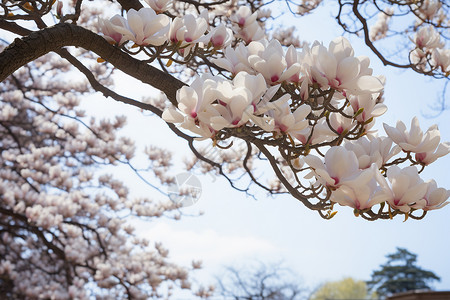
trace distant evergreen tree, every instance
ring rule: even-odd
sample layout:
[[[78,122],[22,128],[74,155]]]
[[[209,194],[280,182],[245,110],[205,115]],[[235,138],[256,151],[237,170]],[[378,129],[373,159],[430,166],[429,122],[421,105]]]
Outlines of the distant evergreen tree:
[[[429,283],[436,280],[440,282],[440,278],[431,271],[424,270],[418,266],[416,264],[417,255],[409,252],[407,249],[401,248],[397,248],[397,252],[386,256],[388,260],[386,264],[382,265],[380,270],[373,271],[371,280],[367,282],[369,289],[375,290],[380,297],[385,297],[391,294],[413,290],[427,290],[431,289]]]

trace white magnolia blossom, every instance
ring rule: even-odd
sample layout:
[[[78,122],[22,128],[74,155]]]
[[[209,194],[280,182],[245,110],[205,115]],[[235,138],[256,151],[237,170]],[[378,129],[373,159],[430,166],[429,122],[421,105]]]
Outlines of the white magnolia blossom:
[[[239,72],[244,71],[250,74],[255,74],[254,70],[251,67],[248,61],[249,51],[247,47],[242,43],[238,43],[235,48],[228,46],[224,51],[224,57],[220,58],[214,58],[210,60],[218,66],[228,71],[234,75],[238,74]]]
[[[232,30],[226,27],[226,26],[222,24],[217,27],[213,28],[208,35],[209,41],[215,49],[220,49],[228,47],[231,43],[233,39],[233,34]]]
[[[152,8],[142,8],[138,11],[131,9],[127,12],[127,20],[117,15],[113,17],[110,21],[103,20],[100,24],[103,32],[106,36],[120,44],[125,40],[133,41],[137,45],[144,46],[148,45],[159,46],[163,44],[167,41],[170,21],[169,17],[163,14],[157,15]],[[122,35],[119,40],[119,34]]]
[[[116,28],[127,28],[127,20],[119,15],[115,15],[109,20],[105,20],[100,17],[98,21],[104,37],[109,43],[121,45],[129,40],[121,33]]]
[[[266,112],[269,117],[273,118],[274,124],[274,128],[271,130],[280,133],[285,133],[295,137],[299,134],[302,135],[302,131],[308,126],[308,121],[304,119],[311,112],[311,108],[306,105],[301,105],[293,113],[289,105],[290,97],[289,95],[285,95],[277,100],[268,104],[265,108],[272,108]],[[300,137],[299,140],[303,140]]]
[[[409,132],[405,125],[402,121],[398,121],[395,128],[390,126],[386,124],[383,124],[385,130],[388,136],[405,151],[410,151],[416,153],[429,153],[434,152],[440,143],[440,134],[438,129],[436,125],[431,126],[424,134],[421,129],[419,123],[418,118],[414,117],[411,122],[411,128]]]
[[[204,18],[197,18],[190,14],[188,14],[182,17],[176,17],[172,22],[170,26],[169,38],[172,43],[177,43],[181,42],[182,46],[189,44],[194,44],[200,41],[207,29],[208,24]]]
[[[276,84],[285,81],[297,73],[299,73],[301,67],[299,63],[294,63],[287,68],[287,64],[284,51],[279,41],[274,39],[270,42],[264,40],[260,42],[253,42],[248,47],[256,49],[256,53],[249,55],[248,60],[253,69],[257,72],[262,74],[265,77],[268,84]]]
[[[312,171],[304,178],[311,178],[313,175],[323,185],[334,188],[338,188],[343,185],[352,187],[356,187],[367,184],[372,179],[374,175],[371,169],[368,169],[363,171],[359,169],[359,162],[354,152],[348,150],[341,146],[334,146],[329,149],[325,155],[324,162],[318,157],[310,154],[303,159],[310,167]]]
[[[311,56],[313,63],[311,66],[310,77],[310,82],[316,82],[324,88],[330,87],[342,92],[354,95],[376,93],[381,92],[383,88],[382,82],[379,78],[372,76],[372,69],[368,68],[368,57],[354,57],[354,52],[352,47],[346,38],[341,37],[331,41],[328,49],[321,44],[315,43],[310,49],[304,48],[304,51],[308,51],[307,56]]]
[[[374,175],[368,182],[363,184],[350,186],[346,185],[342,185],[332,193],[330,200],[344,206],[348,206],[353,208],[357,210],[362,210],[369,209],[375,205],[386,201],[388,197],[382,190],[378,182],[384,180],[379,172],[377,168],[374,163],[366,172],[370,172]]]
[[[264,32],[260,26],[257,21],[258,13],[256,12],[252,13],[249,7],[245,6],[240,6],[236,13],[230,16],[230,19],[233,24],[233,30],[236,34],[236,38],[240,38],[248,44],[252,41],[257,41],[264,38]]]
[[[443,188],[438,188],[435,180],[430,180],[427,184],[427,191],[424,197],[420,200],[414,205],[412,207],[416,209],[422,209],[426,211],[431,210],[439,209],[449,204],[447,200],[450,196],[450,191]]]
[[[166,11],[173,5],[173,1],[171,0],[145,0],[145,1],[154,11],[158,13],[162,13]]]
[[[389,29],[389,23],[391,18],[394,13],[394,9],[390,7],[383,11],[378,13],[378,17],[376,22],[370,29],[369,35],[372,42],[373,41],[382,39],[387,36],[386,35]]]
[[[416,33],[414,37],[413,41],[417,47],[418,48],[424,50],[422,49],[426,49],[443,48],[444,47],[444,43],[445,42],[441,41],[439,33],[432,26],[428,26],[426,27],[421,27]]]
[[[398,154],[401,150],[397,144],[392,148],[393,141],[388,137],[377,137],[365,136],[367,137],[362,137],[355,141],[350,141],[346,142],[344,146],[345,148],[354,152],[358,160],[360,170],[369,168],[373,163],[380,169],[394,156]]]
[[[447,74],[449,74],[450,70],[450,49],[433,49],[431,60],[432,65],[437,68],[440,68],[442,73]]]
[[[427,191],[427,184],[419,177],[417,167],[410,166],[403,169],[395,165],[389,168],[387,172],[387,178],[389,183],[389,187],[386,183],[383,187],[384,194],[388,197],[387,201],[391,208],[400,210],[405,213],[410,211],[414,204],[417,208],[418,203],[425,195]]]

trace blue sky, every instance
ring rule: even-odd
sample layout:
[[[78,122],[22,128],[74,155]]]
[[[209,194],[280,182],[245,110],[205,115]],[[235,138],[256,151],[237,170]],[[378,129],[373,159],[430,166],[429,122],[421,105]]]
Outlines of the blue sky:
[[[357,279],[368,280],[372,271],[385,261],[385,255],[394,252],[397,247],[403,247],[418,255],[418,265],[437,274],[442,280],[434,286],[439,290],[450,290],[450,249],[449,226],[450,207],[431,212],[421,221],[409,220],[404,223],[402,217],[394,220],[370,222],[354,217],[351,209],[342,207],[332,220],[325,221],[316,213],[309,211],[301,203],[289,196],[282,196],[274,198],[259,196],[256,201],[232,189],[224,179],[196,173],[202,184],[202,194],[197,204],[182,211],[187,214],[195,214],[202,210],[205,215],[198,217],[184,217],[181,221],[161,220],[139,226],[139,233],[153,241],[161,241],[170,251],[170,258],[187,266],[193,258],[203,260],[204,269],[197,273],[198,280],[214,283],[213,276],[219,274],[223,265],[235,265],[256,259],[267,263],[282,262],[300,276],[299,280],[312,289],[324,281],[340,279],[345,276],[351,276]],[[449,110],[434,118],[425,118],[424,114],[433,113],[427,106],[433,104],[442,88],[443,84],[413,73],[384,67],[359,40],[352,39],[356,55],[368,55],[375,74],[386,75],[385,103],[388,107],[388,112],[377,120],[378,129],[384,121],[394,127],[397,120],[401,120],[408,125],[414,116],[418,116],[423,130],[435,123],[439,125],[443,141],[450,141]],[[89,98],[89,109],[95,116],[99,110],[106,114],[119,112],[128,116],[129,124],[124,134],[134,136],[140,145],[155,143],[166,146],[175,153],[178,161],[190,154],[186,145],[167,129],[166,125],[160,120],[142,115],[139,110],[106,100]],[[326,44],[341,33],[326,7],[322,7],[318,13],[301,19],[288,19],[288,25],[295,25],[300,38],[308,41],[319,40]],[[450,155],[424,170],[422,177],[426,180],[434,178],[440,186],[450,189],[450,181],[447,170],[450,165]],[[143,89],[130,91],[133,81],[123,77],[116,87],[125,94],[139,98]],[[142,183],[131,180],[129,184],[136,195],[148,195],[161,196]],[[155,92],[150,89],[144,93],[149,95]]]

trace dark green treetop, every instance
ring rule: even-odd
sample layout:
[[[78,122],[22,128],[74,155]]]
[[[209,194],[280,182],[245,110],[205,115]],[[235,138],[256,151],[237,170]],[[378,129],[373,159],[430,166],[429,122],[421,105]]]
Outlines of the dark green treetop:
[[[386,256],[388,260],[386,264],[379,266],[382,268],[372,272],[372,279],[367,282],[368,288],[377,292],[380,297],[385,297],[392,294],[414,290],[427,290],[431,289],[428,283],[441,280],[437,275],[430,271],[425,270],[416,265],[417,255],[409,252],[407,249],[401,248],[397,248],[397,252]]]

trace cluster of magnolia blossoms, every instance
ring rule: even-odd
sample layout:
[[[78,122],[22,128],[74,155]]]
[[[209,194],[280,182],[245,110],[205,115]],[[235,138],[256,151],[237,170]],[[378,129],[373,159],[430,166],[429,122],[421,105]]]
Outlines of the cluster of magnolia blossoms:
[[[146,0],[150,7],[142,8],[138,11],[131,9],[127,12],[127,19],[117,14],[109,20],[99,19],[99,24],[104,36],[111,44],[122,45],[129,41],[133,42],[135,46],[176,46],[180,55],[187,56],[195,45],[201,45],[206,48],[220,49],[225,47],[232,42],[233,34],[232,30],[222,25],[215,27],[209,27],[209,18],[207,10],[203,10],[199,16],[195,16],[191,14],[186,14],[182,17],[176,17],[172,19],[168,16],[162,13],[170,7],[170,2],[166,1],[156,1]],[[250,42],[255,35],[262,39],[262,30],[256,21],[256,15],[246,14],[248,7],[247,10],[240,9],[237,22],[236,32]]]
[[[235,48],[227,47],[222,58],[211,59],[215,64],[231,73],[233,77],[232,81],[217,76],[205,75],[194,80],[191,86],[182,88],[177,92],[178,110],[169,107],[162,116],[168,122],[177,123],[204,138],[212,138],[222,128],[236,128],[248,123],[257,125],[266,132],[274,132],[280,134],[288,134],[304,144],[328,141],[345,132],[351,131],[359,124],[364,124],[366,131],[374,124],[368,121],[386,112],[385,105],[376,101],[383,89],[382,79],[371,75],[368,58],[364,57],[354,57],[352,47],[346,39],[338,38],[331,42],[328,48],[316,42],[312,47],[305,46],[300,53],[294,47],[290,47],[285,51],[279,42],[263,40],[251,42],[247,45],[240,43]],[[318,116],[323,112],[323,106],[319,109],[308,105],[311,86],[316,86],[324,91],[335,91],[329,104],[335,109],[347,101],[349,105],[344,109],[345,117],[339,111],[330,112],[328,119],[323,117],[312,127],[305,118],[311,113]],[[282,91],[281,84],[298,87],[302,102],[293,110],[294,102],[290,95]],[[275,100],[271,100],[278,91],[285,94]]]
[[[224,25],[210,28],[207,14],[203,12],[197,17],[187,14],[182,18],[172,19],[149,8],[128,12],[127,19],[117,15],[109,21],[101,21],[104,37],[119,46],[130,40],[139,46],[166,46],[175,45],[178,53],[185,57],[194,46],[219,50],[208,54],[211,63],[230,73],[231,79],[205,74],[195,79],[190,86],[185,86],[177,91],[177,108],[171,107],[165,110],[162,117],[166,120],[199,135],[199,139],[216,139],[222,130],[242,127],[259,128],[259,134],[270,133],[276,139],[283,137],[291,141],[294,146],[307,146],[330,143],[340,137],[345,138],[350,134],[353,138],[340,146],[331,147],[325,155],[325,163],[317,156],[309,155],[304,158],[309,173],[304,178],[316,178],[311,187],[325,186],[331,202],[353,207],[359,211],[364,211],[379,203],[388,203],[390,208],[406,214],[416,209],[430,210],[443,207],[449,195],[445,189],[437,187],[434,181],[424,183],[420,178],[416,167],[398,168],[397,164],[409,160],[414,164],[427,165],[450,151],[449,143],[440,144],[439,132],[433,126],[424,136],[414,120],[410,134],[400,122],[395,129],[385,126],[389,137],[376,137],[375,132],[370,130],[374,124],[373,119],[386,112],[386,106],[379,101],[383,91],[384,77],[373,76],[367,56],[356,57],[350,43],[342,37],[333,40],[327,47],[318,42],[304,46],[299,52],[293,45],[285,49],[277,40],[267,41],[256,20],[258,16],[245,7],[240,7],[231,17],[232,31]],[[402,150],[408,154],[406,158],[389,161]],[[438,44],[430,39],[419,47]],[[303,172],[301,162],[296,160],[294,167]],[[232,39],[237,40],[231,48]],[[406,147],[405,143],[416,147]],[[393,142],[399,146],[392,147]]]
[[[415,35],[411,40],[415,45],[415,49],[411,51],[410,56],[411,62],[416,65],[420,70],[427,71],[431,68],[431,70],[439,70],[447,77],[450,73],[450,49],[445,48],[445,42],[441,40],[441,36],[432,25],[426,27],[422,27],[417,31]]]
[[[437,129],[434,125],[424,135],[418,126],[418,121],[414,117],[409,133],[402,122],[398,122],[396,129],[385,124],[385,129],[389,137],[363,137],[355,141],[346,142],[343,146],[335,146],[330,148],[325,155],[324,162],[318,157],[314,155],[309,155],[304,158],[304,162],[308,165],[311,171],[305,178],[313,178],[317,180],[314,184],[320,184],[327,187],[331,194],[330,201],[354,208],[357,213],[366,211],[376,204],[387,203],[391,209],[407,214],[421,208],[425,211],[441,208],[448,204],[447,200],[450,196],[450,191],[443,188],[438,188],[436,183],[433,179],[425,183],[419,176],[418,169],[414,166],[408,166],[403,169],[389,161],[401,151],[415,154],[416,161],[423,165],[427,165],[450,152],[450,143],[440,143],[440,137]],[[393,141],[396,145],[393,148]]]

